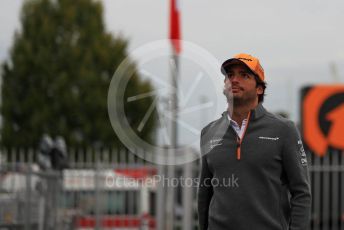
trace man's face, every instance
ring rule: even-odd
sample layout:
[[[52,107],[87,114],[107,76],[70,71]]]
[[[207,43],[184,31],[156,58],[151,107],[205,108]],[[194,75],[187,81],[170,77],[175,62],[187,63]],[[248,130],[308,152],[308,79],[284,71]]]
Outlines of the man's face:
[[[251,103],[258,99],[258,95],[263,93],[262,87],[258,86],[258,87],[254,76],[246,66],[238,64],[239,65],[234,65],[227,70],[227,75],[224,81],[225,84],[223,92],[229,102],[231,99],[231,94],[235,104],[240,104]]]

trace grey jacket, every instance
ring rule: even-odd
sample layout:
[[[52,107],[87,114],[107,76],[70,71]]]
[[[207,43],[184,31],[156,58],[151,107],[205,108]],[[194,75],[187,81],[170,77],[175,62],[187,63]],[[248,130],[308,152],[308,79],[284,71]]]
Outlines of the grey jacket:
[[[252,110],[250,116],[247,128],[241,144],[237,142],[237,135],[230,125],[227,116],[227,112],[223,113],[221,118],[212,122],[202,130],[201,141],[202,166],[198,186],[198,213],[200,230],[249,230],[253,229],[264,230],[306,230],[309,222],[311,203],[311,196],[306,155],[302,145],[300,136],[294,124],[287,119],[268,113],[260,103],[256,109]],[[241,150],[240,160],[237,155],[237,150],[240,146]]]

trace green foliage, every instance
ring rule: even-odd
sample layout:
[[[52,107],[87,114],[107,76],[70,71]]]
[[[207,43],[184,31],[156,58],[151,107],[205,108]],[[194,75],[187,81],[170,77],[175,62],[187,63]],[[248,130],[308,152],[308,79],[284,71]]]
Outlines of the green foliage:
[[[3,117],[2,142],[3,146],[14,146],[29,147],[37,145],[44,132],[53,136],[60,135],[64,137],[69,146],[83,146],[96,145],[117,147],[121,145],[112,128],[107,114],[107,93],[111,78],[119,64],[127,55],[127,41],[121,37],[113,37],[110,33],[106,32],[102,17],[103,11],[101,1],[83,0],[26,0],[23,6],[21,16],[21,31],[15,34],[9,60],[2,64],[3,80],[2,96],[3,100],[1,111]],[[133,125],[137,125],[152,102],[152,98],[142,101],[132,102],[127,106],[128,116]],[[151,83],[141,80],[136,72],[128,85],[128,90],[137,94],[152,91]],[[144,139],[151,142],[153,138],[155,123],[152,117],[139,135]]]

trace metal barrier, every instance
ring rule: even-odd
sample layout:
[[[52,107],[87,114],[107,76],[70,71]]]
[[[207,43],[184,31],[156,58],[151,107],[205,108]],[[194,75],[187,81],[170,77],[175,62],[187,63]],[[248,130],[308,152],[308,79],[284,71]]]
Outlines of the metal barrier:
[[[344,152],[336,150],[331,150],[323,157],[319,157],[314,154],[309,153],[311,165],[310,166],[310,177],[312,189],[312,208],[311,223],[310,225],[312,230],[344,230]]]
[[[41,170],[37,163],[37,152],[33,150],[11,149],[13,150],[2,150],[0,154],[0,228],[11,229],[39,230],[98,229],[155,229],[156,222],[155,215],[155,186],[154,181],[148,185],[147,180],[153,181],[153,177],[157,172],[156,167],[149,163],[124,150],[119,151],[90,149],[84,150],[69,150],[69,168],[59,171],[49,169]]]
[[[162,229],[163,224],[159,218],[160,213],[165,204],[164,195],[165,191],[158,182],[153,179],[155,175],[163,175],[166,168],[149,163],[124,150],[98,150],[90,149],[69,151],[69,169],[62,171],[47,170],[43,171],[36,165],[37,153],[33,150],[11,149],[13,150],[1,150],[0,155],[0,228],[9,229],[35,229],[42,230],[77,229],[81,230],[86,229]],[[343,152],[333,150],[321,158],[308,152],[311,185],[312,191],[312,213],[310,223],[310,230],[344,230],[344,157]],[[197,188],[185,186],[176,188],[176,202],[175,206],[176,220],[176,229],[197,229]],[[176,177],[183,176],[193,178],[198,177],[199,167],[199,160],[191,164],[177,167]],[[146,185],[147,179],[151,179],[152,184]]]

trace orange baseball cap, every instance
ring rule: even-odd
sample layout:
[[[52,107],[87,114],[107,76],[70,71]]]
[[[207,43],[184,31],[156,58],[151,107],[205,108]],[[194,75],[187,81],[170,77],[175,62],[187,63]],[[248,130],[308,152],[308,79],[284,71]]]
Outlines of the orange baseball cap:
[[[260,80],[264,81],[265,77],[264,74],[264,70],[260,64],[259,59],[248,54],[241,53],[236,55],[232,58],[227,60],[222,64],[221,68],[221,72],[225,75],[226,75],[229,67],[236,64],[243,64],[247,66],[252,72],[258,76]]]

